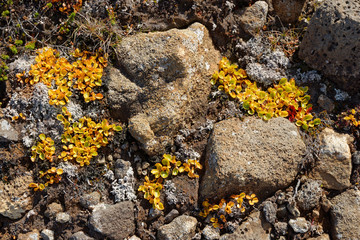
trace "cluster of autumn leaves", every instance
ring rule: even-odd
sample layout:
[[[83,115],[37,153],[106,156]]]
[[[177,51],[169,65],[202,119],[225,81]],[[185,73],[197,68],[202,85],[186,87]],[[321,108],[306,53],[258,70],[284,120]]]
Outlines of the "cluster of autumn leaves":
[[[154,168],[151,172],[152,176],[153,174],[154,179],[150,180],[148,176],[145,177],[145,181],[143,185],[139,186],[138,191],[144,192],[144,198],[149,201],[152,205],[154,209],[163,210],[164,206],[160,199],[160,192],[162,189],[164,180],[171,176],[176,176],[180,173],[186,172],[188,173],[188,177],[193,178],[199,178],[199,174],[196,174],[196,170],[202,169],[202,165],[196,160],[189,159],[185,162],[177,161],[176,157],[168,154],[164,154],[161,163],[156,163]]]
[[[219,203],[211,205],[207,199],[202,203],[203,211],[198,214],[202,217],[206,218],[209,214],[214,213],[214,216],[210,218],[210,222],[211,222],[214,228],[223,228],[223,226],[227,221],[225,216],[232,213],[234,207],[240,210],[241,213],[245,213],[246,209],[244,200],[248,201],[248,205],[252,206],[259,201],[255,194],[248,195],[243,192],[239,194],[231,196],[229,201],[224,200],[226,199],[221,199]]]
[[[31,70],[29,71],[27,77],[25,72],[16,74],[16,77],[22,82],[28,82],[32,85],[42,81],[49,89],[48,93],[50,99],[48,104],[55,105],[66,105],[72,95],[72,89],[80,91],[84,98],[84,102],[88,102],[102,99],[103,95],[100,93],[95,94],[92,88],[101,86],[102,82],[101,78],[103,74],[103,70],[107,63],[106,59],[99,52],[93,55],[85,51],[81,52],[78,48],[72,53],[72,57],[76,60],[71,64],[66,58],[60,56],[59,52],[54,49],[47,47],[38,50],[37,55],[35,59],[36,63],[31,66]],[[55,85],[55,89],[52,89],[54,81]]]
[[[46,160],[52,163],[56,159],[64,161],[73,161],[79,164],[80,166],[89,165],[92,158],[98,155],[98,149],[109,144],[108,138],[113,135],[115,131],[121,131],[122,127],[114,124],[109,124],[106,119],[99,123],[94,122],[91,118],[87,117],[80,118],[78,122],[74,122],[69,111],[64,106],[62,109],[62,114],[57,115],[57,119],[64,125],[64,132],[61,137],[63,151],[56,157],[54,155],[56,151],[53,140],[49,137],[46,137],[44,133],[39,135],[40,141],[34,146],[31,149],[32,154],[31,161],[35,162],[38,157],[41,160]],[[50,184],[57,183],[61,180],[62,169],[57,169],[53,167],[45,172],[40,171],[39,174],[40,179],[44,177],[49,180],[44,184],[32,183],[28,186],[33,187],[35,191],[43,189]]]
[[[274,117],[288,117],[290,121],[295,121],[296,125],[301,127],[305,130],[320,124],[321,122],[319,118],[313,119],[313,115],[311,114],[312,106],[309,102],[310,98],[310,95],[305,95],[309,88],[305,87],[300,87],[296,86],[294,78],[289,81],[285,78],[281,79],[273,88],[268,88],[266,92],[260,89],[255,82],[248,80],[245,70],[241,69],[236,69],[239,67],[235,64],[231,64],[229,60],[224,57],[219,64],[219,71],[215,72],[212,77],[211,82],[212,85],[217,85],[219,90],[223,91],[229,95],[232,99],[237,99],[241,102],[244,109],[251,115],[256,113],[261,118],[266,121]]]

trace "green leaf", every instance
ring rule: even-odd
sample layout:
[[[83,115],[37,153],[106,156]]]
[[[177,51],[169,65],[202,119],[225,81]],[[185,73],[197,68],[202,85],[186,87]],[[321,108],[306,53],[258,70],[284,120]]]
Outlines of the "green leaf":
[[[318,118],[317,118],[313,120],[314,125],[318,125],[321,124],[321,120]]]
[[[174,176],[178,175],[179,171],[177,168],[174,168],[172,172],[173,177]]]
[[[302,125],[302,127],[304,130],[308,130],[308,125],[306,123]]]
[[[113,130],[117,131],[121,131],[122,129],[122,127],[120,126],[113,126]]]
[[[46,138],[45,134],[40,134],[39,136],[40,140],[44,141]]]
[[[160,174],[163,179],[164,177],[164,179],[168,177],[168,175],[169,175],[167,171],[162,171]]]
[[[281,78],[280,82],[279,80],[279,85],[284,85],[287,81],[287,79],[285,78]]]
[[[45,155],[42,151],[39,156],[40,159],[43,160],[45,159]]]

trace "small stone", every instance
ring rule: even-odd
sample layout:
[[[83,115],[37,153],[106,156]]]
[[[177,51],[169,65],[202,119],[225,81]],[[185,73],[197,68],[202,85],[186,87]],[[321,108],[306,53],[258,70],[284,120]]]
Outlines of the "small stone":
[[[278,218],[283,219],[287,217],[288,215],[288,213],[287,208],[285,204],[281,204],[283,205],[278,206],[276,215],[277,217]]]
[[[314,219],[318,219],[320,216],[320,212],[317,210],[313,210],[312,213],[312,215]]]
[[[3,119],[1,120],[0,121],[0,144],[1,142],[5,142],[18,141],[19,139],[19,134],[11,125],[7,120]]]
[[[105,156],[100,157],[102,158],[98,158],[97,163],[101,165],[104,165],[106,162]]]
[[[240,17],[240,24],[244,30],[246,32],[254,36],[254,35],[258,34],[264,25],[266,21],[266,17],[268,12],[268,4],[264,1],[257,1],[249,7],[246,8]]]
[[[54,233],[53,231],[48,229],[44,229],[43,231],[42,229],[41,236],[43,239],[44,240],[54,240]]]
[[[325,110],[330,113],[331,112],[335,109],[335,105],[333,101],[325,95],[323,94],[321,94],[318,99],[317,104],[318,102],[319,106]]]
[[[172,209],[165,217],[164,221],[165,223],[166,224],[170,222],[174,219],[179,216],[179,211],[175,209]]]
[[[276,201],[277,201],[278,204],[283,204],[285,201],[286,197],[285,193],[282,192],[280,193],[279,194]]]
[[[131,163],[129,161],[121,160],[123,159],[118,159],[115,164],[115,171],[114,169],[115,174],[115,178],[119,179],[123,179],[126,175],[127,172],[131,166]]]
[[[306,210],[310,210],[316,207],[319,203],[320,199],[322,195],[321,183],[318,181],[311,180],[307,180],[302,186],[300,190],[297,195],[297,203],[301,209]]]
[[[286,234],[288,230],[288,223],[284,222],[276,222],[274,225],[276,232],[280,235],[286,235]]]
[[[308,240],[330,240],[330,238],[328,234],[323,234],[315,238],[308,238]]]
[[[101,196],[99,192],[93,192],[89,194],[86,194],[80,198],[80,205],[85,208],[90,209],[94,206],[100,203],[100,200]]]
[[[99,233],[111,239],[116,240],[122,240],[130,236],[134,235],[135,231],[134,205],[131,201],[125,201],[113,205],[105,204],[101,203],[95,206],[89,221],[89,225],[90,229]]]
[[[158,230],[157,236],[159,240],[175,240],[179,239],[186,240],[191,240],[195,233],[197,223],[197,219],[193,217],[184,215],[183,215],[174,219],[171,223],[161,226]]]
[[[108,155],[107,158],[108,162],[112,162],[113,160],[113,156],[112,155]]]
[[[38,230],[36,229],[31,232],[24,234],[19,234],[17,239],[20,240],[40,240],[40,234]]]
[[[63,211],[63,207],[58,203],[54,202],[50,204],[44,214],[45,214],[45,216],[51,219],[52,218],[56,216],[56,214]]]
[[[71,240],[94,240],[94,238],[92,238],[86,235],[83,231],[80,231],[75,233],[68,239]]]
[[[296,233],[307,233],[305,232],[309,231],[311,224],[306,219],[302,217],[298,217],[298,218],[289,220],[289,224]]]
[[[220,232],[218,228],[215,228],[209,225],[207,225],[202,231],[202,235],[205,240],[216,240],[220,238]]]
[[[164,214],[163,211],[161,211],[157,209],[151,208],[149,211],[148,217],[149,221],[153,220],[163,215]]]
[[[331,201],[325,197],[322,197],[321,202],[321,206],[324,211],[327,212],[331,209],[332,205]]]
[[[359,165],[360,163],[360,151],[355,151],[352,156],[352,160],[353,164]]]
[[[135,235],[134,235],[127,240],[142,240],[140,238]]]
[[[296,203],[294,199],[292,198],[287,201],[289,201],[287,205],[286,206],[288,210],[292,215],[296,217],[300,216],[300,212],[296,205]]]
[[[63,224],[67,223],[71,221],[71,218],[69,214],[65,212],[60,212],[56,214],[56,222]]]
[[[277,205],[274,203],[270,201],[265,201],[263,204],[263,211],[265,218],[269,223],[274,224],[276,219]]]

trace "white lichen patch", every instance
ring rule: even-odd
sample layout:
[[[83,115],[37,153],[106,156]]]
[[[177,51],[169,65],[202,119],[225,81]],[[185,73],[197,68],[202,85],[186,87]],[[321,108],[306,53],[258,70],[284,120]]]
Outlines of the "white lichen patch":
[[[134,188],[135,181],[134,176],[134,172],[132,167],[129,167],[124,178],[120,179],[116,179],[116,180],[112,182],[112,190],[111,192],[114,196],[116,204],[117,202],[128,201],[132,201],[136,199],[136,194]]]

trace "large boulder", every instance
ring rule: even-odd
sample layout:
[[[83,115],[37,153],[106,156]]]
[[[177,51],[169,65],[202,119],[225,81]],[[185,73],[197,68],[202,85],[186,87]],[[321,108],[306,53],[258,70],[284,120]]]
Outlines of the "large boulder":
[[[288,120],[284,118],[275,118],[266,122],[258,118],[252,117],[248,117],[243,121],[237,118],[228,119],[215,124],[208,143],[206,156],[205,173],[202,181],[200,185],[200,193],[202,198],[219,198],[243,191],[256,193],[259,197],[267,197],[277,190],[288,186],[294,179],[298,171],[298,167],[305,151],[305,145],[301,139],[297,127]]]
[[[345,90],[356,92],[360,87],[360,65],[358,60],[360,57],[360,41],[358,41],[360,37],[360,17],[359,12],[360,4],[360,0],[345,1],[343,0],[335,0],[331,1],[325,1],[315,12],[309,24],[300,47],[299,56],[310,66],[318,70],[321,70],[323,74],[330,78]]]
[[[345,189],[351,185],[350,181],[351,173],[351,154],[349,144],[352,140],[350,136],[346,134],[341,134],[334,132],[335,131],[326,127],[320,134],[320,149],[318,165],[314,168],[310,174],[310,177],[317,180],[321,180],[323,186],[330,189],[341,190]]]
[[[221,57],[218,51],[214,48],[212,41],[206,28],[197,22],[186,29],[181,30],[175,29],[163,32],[143,33],[123,39],[117,50],[119,63],[123,71],[112,69],[108,70],[109,101],[112,115],[123,120],[129,119],[129,130],[133,137],[138,140],[149,155],[153,155],[162,151],[163,147],[171,141],[171,136],[179,129],[180,125],[192,119],[197,119],[206,113],[207,105],[207,99],[211,87],[209,80],[212,73],[217,69],[217,65]]]
[[[332,239],[338,240],[339,239],[359,239],[360,233],[360,190],[350,189],[333,198],[331,202],[333,205],[330,212],[331,218],[332,228]]]

